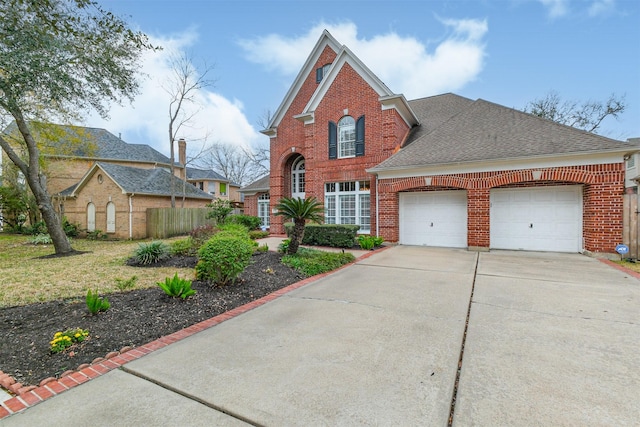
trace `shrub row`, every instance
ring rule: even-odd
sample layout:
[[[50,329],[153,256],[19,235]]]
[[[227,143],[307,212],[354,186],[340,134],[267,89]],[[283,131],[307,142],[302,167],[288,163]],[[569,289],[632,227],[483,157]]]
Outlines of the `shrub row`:
[[[320,224],[306,224],[305,229],[304,236],[302,244],[308,245],[325,246],[343,248],[352,248],[355,242],[357,232],[360,227],[356,225]],[[286,234],[290,237],[293,230],[293,223],[285,223]]]

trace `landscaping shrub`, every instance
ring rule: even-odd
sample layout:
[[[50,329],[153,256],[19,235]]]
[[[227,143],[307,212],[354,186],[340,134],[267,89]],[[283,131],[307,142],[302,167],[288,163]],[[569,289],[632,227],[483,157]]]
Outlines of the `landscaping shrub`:
[[[124,291],[130,289],[131,289],[136,286],[135,285],[138,279],[137,275],[133,275],[130,279],[127,279],[115,278],[116,286],[120,291]]]
[[[45,222],[41,220],[23,228],[25,234],[38,235],[43,234],[47,234],[48,232]]]
[[[269,248],[267,244],[263,244],[263,245],[258,246],[257,251],[260,252],[268,252]]]
[[[194,253],[196,253],[200,247],[216,233],[218,232],[218,228],[210,224],[206,224],[195,228],[191,231],[189,237],[191,237],[193,246]]]
[[[96,230],[98,229],[89,232],[88,231],[86,236],[87,240],[102,240],[108,238],[107,234],[103,233],[102,230]]]
[[[379,246],[383,243],[384,239],[381,237],[366,235],[359,235],[357,239],[360,247],[365,250],[370,250],[375,247]]]
[[[171,254],[175,255],[184,256],[191,256],[195,255],[197,251],[194,247],[193,240],[191,237],[186,237],[188,238],[172,241],[170,244],[170,248]]]
[[[233,283],[249,264],[256,244],[247,237],[242,237],[230,231],[222,231],[214,236],[203,245],[198,252],[199,259],[196,268],[196,276],[198,280],[203,280],[210,281],[219,285],[225,285]]]
[[[221,225],[224,224],[227,218],[233,210],[233,208],[230,201],[222,199],[216,199],[212,203],[205,205],[211,210],[207,214],[207,218],[211,218],[215,219],[217,225]]]
[[[43,245],[52,244],[52,240],[49,234],[44,233],[46,234],[39,234],[35,235],[29,239],[29,243],[36,245],[42,244]]]
[[[286,255],[282,257],[282,263],[294,268],[307,276],[312,276],[334,270],[346,264],[353,262],[355,258],[352,253],[328,252],[305,248],[300,248],[297,254],[293,255]]]
[[[236,235],[239,237],[250,239],[249,235],[249,231],[247,227],[241,224],[237,223],[227,223],[219,227],[220,232],[228,233]]]
[[[302,244],[316,246],[325,246],[343,248],[352,248],[354,244],[359,226],[356,225],[320,224],[306,224]],[[290,236],[293,230],[293,223],[286,223],[285,228],[287,235]]]
[[[253,240],[261,239],[264,238],[268,237],[270,233],[268,231],[254,230],[250,230],[249,233],[249,237]]]
[[[102,311],[106,311],[110,308],[110,304],[107,298],[103,298],[99,297],[97,290],[93,292],[89,289],[86,296],[86,304],[89,311],[92,315],[94,315]]]
[[[169,257],[170,255],[170,247],[163,242],[159,241],[155,241],[148,243],[140,243],[134,254],[134,258],[138,264],[146,265],[156,263]]]
[[[191,288],[192,282],[186,279],[179,278],[176,272],[173,278],[165,278],[165,282],[157,282],[157,285],[169,296],[175,298],[180,298],[185,299],[192,295],[193,295],[197,292]]]
[[[67,237],[77,237],[79,233],[80,227],[78,224],[74,224],[70,223],[66,217],[63,220],[63,230]]]
[[[261,220],[258,216],[253,216],[240,214],[237,214],[228,216],[225,223],[232,223],[244,225],[248,230],[255,230],[259,228],[261,224]]]

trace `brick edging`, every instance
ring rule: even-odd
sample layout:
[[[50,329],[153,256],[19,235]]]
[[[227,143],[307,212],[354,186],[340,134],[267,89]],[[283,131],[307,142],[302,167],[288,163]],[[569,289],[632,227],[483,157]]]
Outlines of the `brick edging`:
[[[276,299],[294,290],[330,275],[348,266],[389,248],[391,246],[386,246],[362,255],[353,262],[332,271],[307,278],[275,291],[263,297],[163,337],[141,346],[133,348],[124,348],[119,352],[111,352],[104,358],[95,359],[94,363],[80,365],[78,370],[65,372],[59,379],[49,378],[42,381],[39,386],[32,386],[24,387],[7,374],[0,371],[0,382],[9,379],[10,386],[3,387],[17,395],[0,403],[0,420],[13,414],[24,410],[52,397],[120,367],[131,361],[136,360],[152,352],[205,330]]]
[[[632,276],[636,278],[636,279],[640,279],[640,273],[629,269],[610,260],[602,258],[599,258],[600,261],[612,267]]]

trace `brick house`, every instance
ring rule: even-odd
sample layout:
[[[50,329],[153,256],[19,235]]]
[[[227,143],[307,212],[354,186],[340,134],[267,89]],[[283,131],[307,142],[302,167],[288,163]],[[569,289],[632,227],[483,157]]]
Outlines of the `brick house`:
[[[35,126],[37,139],[42,143],[48,189],[58,213],[87,231],[100,230],[115,238],[147,238],[146,223],[146,210],[150,208],[171,207],[171,186],[173,186],[177,207],[203,207],[217,197],[233,200],[240,197],[238,192],[239,186],[212,171],[184,167],[186,160],[186,140],[178,140],[178,161],[175,166],[175,176],[170,173],[170,159],[148,145],[127,143],[104,129],[50,124]],[[5,134],[12,134],[14,123],[5,130]]]
[[[244,188],[246,213],[256,215],[261,202],[270,201],[269,213],[281,197],[314,196],[325,203],[325,223],[359,224],[362,232],[382,236],[385,240],[402,244],[467,248],[473,250],[505,249],[578,252],[614,252],[616,244],[621,243],[624,179],[624,158],[637,150],[637,146],[582,131],[483,100],[471,100],[451,93],[408,101],[402,94],[395,94],[368,69],[346,46],[342,46],[325,30],[263,133],[270,137],[271,157],[269,186],[253,184]],[[284,233],[282,217],[270,215],[271,233]]]

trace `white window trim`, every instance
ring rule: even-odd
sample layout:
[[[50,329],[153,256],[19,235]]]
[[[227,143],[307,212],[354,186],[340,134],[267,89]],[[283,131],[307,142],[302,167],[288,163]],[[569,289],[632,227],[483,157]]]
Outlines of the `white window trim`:
[[[356,122],[354,118],[350,116],[343,116],[339,121],[337,127],[337,156],[339,159],[357,157],[355,156],[356,148]],[[348,127],[351,131],[353,138],[352,140],[343,140],[343,133],[340,129]],[[350,144],[349,150],[347,150],[353,154],[345,154],[347,151],[345,145]],[[350,119],[350,124],[346,125],[342,123],[347,119]]]
[[[359,234],[370,234],[371,230],[370,217],[369,215],[369,224],[363,224],[362,217],[361,195],[370,195],[370,181],[352,181],[341,183],[346,184],[355,183],[355,190],[340,191],[340,182],[330,183],[325,183],[324,190],[325,188],[325,223],[343,224],[341,214],[341,203],[340,196],[351,195],[355,195],[355,224],[360,226]],[[328,207],[331,204],[329,199],[332,199],[334,208],[334,216],[329,216]],[[328,185],[334,185],[335,191],[328,191]],[[371,212],[371,200],[369,196],[369,212]],[[368,227],[363,230],[363,226]]]
[[[270,194],[266,193],[258,196],[258,216],[261,220],[261,225],[268,229],[270,228],[270,213],[269,215],[270,207]]]

